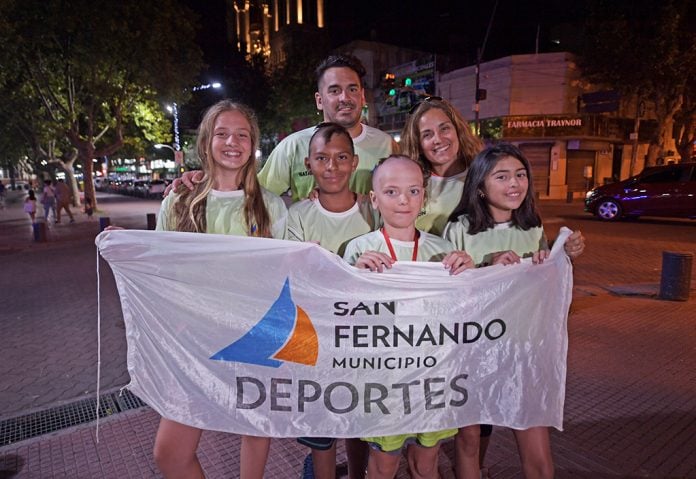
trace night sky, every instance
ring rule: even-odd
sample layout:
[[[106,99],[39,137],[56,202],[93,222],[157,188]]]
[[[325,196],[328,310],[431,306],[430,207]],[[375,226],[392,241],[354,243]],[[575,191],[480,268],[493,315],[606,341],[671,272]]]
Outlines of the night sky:
[[[462,65],[475,63],[477,48],[482,45],[495,1],[391,0],[355,0],[351,1],[325,0],[325,18],[334,49],[354,39],[374,40],[433,53],[454,55]],[[512,54],[534,53],[538,28],[539,32],[539,48],[541,52],[567,49],[568,45],[559,45],[552,42],[567,23],[576,22],[583,17],[582,1],[540,0],[499,0],[483,59],[489,60]],[[231,52],[225,41],[224,0],[182,0],[186,5],[200,15],[199,23],[202,27],[197,39],[214,73]]]

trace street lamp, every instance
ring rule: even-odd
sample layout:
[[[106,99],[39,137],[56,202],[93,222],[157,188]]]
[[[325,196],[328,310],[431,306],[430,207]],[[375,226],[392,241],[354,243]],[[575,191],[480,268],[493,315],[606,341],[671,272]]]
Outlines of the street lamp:
[[[213,83],[192,87],[192,91],[196,91],[205,90],[211,88],[218,89],[222,86],[221,83],[217,82],[213,82]]]
[[[176,176],[179,176],[181,169],[180,169],[183,165],[183,151],[177,150],[173,147],[169,145],[165,144],[158,143],[153,146],[157,149],[165,148],[171,150],[174,154],[174,158],[176,170]]]
[[[173,145],[176,152],[181,150],[180,144],[179,123],[178,110],[178,106],[176,102],[173,102],[172,105],[167,105],[167,110],[173,115],[174,140]],[[206,90],[210,88],[219,89],[222,85],[218,82],[214,82],[212,83],[195,86],[190,89],[193,91],[197,91]]]
[[[177,103],[175,102],[171,105],[167,105],[167,110],[173,114],[174,139],[174,143],[173,143],[175,151],[180,151],[180,141],[178,121],[178,110]]]
[[[176,151],[172,146],[166,144],[162,144],[158,143],[153,146],[157,149],[166,148],[170,150],[176,154],[177,149]]]

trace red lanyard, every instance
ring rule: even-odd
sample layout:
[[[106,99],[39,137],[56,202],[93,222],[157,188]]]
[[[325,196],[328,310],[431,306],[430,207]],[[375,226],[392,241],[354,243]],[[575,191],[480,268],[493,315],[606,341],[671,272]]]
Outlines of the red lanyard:
[[[397,262],[397,258],[389,236],[384,227],[382,227],[381,230],[392,259]],[[414,245],[412,257],[412,261],[417,261],[418,247],[419,231],[416,229],[414,236]]]

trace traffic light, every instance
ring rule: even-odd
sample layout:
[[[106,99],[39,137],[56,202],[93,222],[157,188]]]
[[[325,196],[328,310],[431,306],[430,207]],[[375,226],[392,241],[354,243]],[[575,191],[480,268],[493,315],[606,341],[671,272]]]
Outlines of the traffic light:
[[[383,84],[384,91],[388,93],[389,96],[393,96],[396,92],[395,87],[395,75],[392,73],[384,73]]]
[[[389,104],[392,103],[397,93],[395,86],[395,74],[387,72],[384,75],[382,83],[384,93],[385,93],[386,97],[385,101]]]
[[[404,79],[404,86],[407,87],[411,87],[412,85],[412,79],[409,77],[408,77]]]

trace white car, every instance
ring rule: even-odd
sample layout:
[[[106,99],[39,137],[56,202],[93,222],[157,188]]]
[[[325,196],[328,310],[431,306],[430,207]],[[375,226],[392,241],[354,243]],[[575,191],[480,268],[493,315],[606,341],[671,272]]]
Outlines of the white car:
[[[18,190],[27,191],[31,188],[28,182],[20,180],[16,180],[18,181],[15,181],[15,190],[20,191]],[[12,186],[10,182],[9,182],[5,184],[6,191],[10,191],[12,190]]]
[[[164,180],[152,180],[148,182],[147,197],[154,198],[161,198],[164,191],[166,187],[166,184]]]

